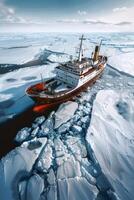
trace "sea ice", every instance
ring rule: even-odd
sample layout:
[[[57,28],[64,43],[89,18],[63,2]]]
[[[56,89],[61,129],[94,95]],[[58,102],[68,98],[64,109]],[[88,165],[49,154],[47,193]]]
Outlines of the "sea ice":
[[[26,194],[26,200],[31,200],[29,199],[34,200],[40,200],[40,196],[43,191],[44,187],[44,182],[43,178],[41,178],[38,174],[34,174],[36,175],[31,176],[29,180],[27,181]]]
[[[49,116],[47,120],[41,125],[41,128],[43,132],[43,135],[47,135],[53,131],[54,125],[54,121],[53,116]]]
[[[57,128],[68,121],[71,117],[72,118],[75,112],[78,107],[78,104],[76,102],[72,102],[71,101],[64,103],[60,106],[55,115],[56,115],[55,120],[55,128]]]
[[[93,108],[91,122],[87,135],[87,140],[90,144],[101,167],[104,173],[108,179],[115,190],[116,194],[123,200],[133,200],[134,198],[133,188],[134,182],[134,167],[133,169],[134,157],[133,153],[134,151],[134,144],[133,146],[134,137],[133,133],[134,127],[133,119],[134,113],[134,98],[131,90],[123,91],[103,90],[98,93],[93,105]],[[127,103],[121,103],[123,102],[128,102]]]
[[[82,177],[80,178],[76,178],[78,177],[74,178],[73,178],[61,180],[58,181],[59,189],[59,194],[60,200],[72,200],[72,195],[73,193],[73,198],[79,200],[83,200],[81,199],[87,200],[91,200],[96,199],[98,192],[98,191],[95,187],[88,183],[86,179]]]
[[[82,199],[87,200],[102,199],[119,199],[117,195],[123,200],[133,200],[133,184],[134,176],[133,165],[134,161],[133,156],[133,140],[134,142],[133,132],[134,128],[133,123],[133,112],[134,108],[132,91],[130,95],[122,90],[118,92],[111,90],[100,91],[95,98],[97,91],[106,88],[112,88],[124,88],[128,87],[132,89],[133,83],[132,77],[126,74],[113,69],[108,65],[103,76],[92,88],[88,88],[88,92],[83,92],[75,102],[70,101],[61,105],[55,114],[53,112],[47,119],[43,116],[36,119],[32,124],[30,129],[22,129],[16,137],[21,146],[15,149],[6,156],[0,162],[0,200],[8,199],[13,200],[19,197],[33,200],[34,199],[63,200]],[[0,86],[0,90],[2,99],[0,103],[4,106],[4,111],[5,117],[14,111],[15,115],[30,105],[32,101],[27,97],[22,95],[28,86],[35,83],[40,80],[40,72],[45,80],[53,75],[53,71],[57,64],[51,63],[51,65],[34,66],[17,70],[1,75]],[[41,34],[37,35],[32,34],[28,37],[32,38],[30,43],[36,50],[35,43],[40,49],[43,40],[46,47],[39,50],[36,55],[31,53],[29,58],[24,56],[27,59],[22,60],[23,56],[18,56],[17,59],[9,57],[8,63],[14,60],[19,64],[29,59],[38,59],[42,62],[62,62],[62,59],[66,57],[71,53],[75,59],[74,45],[76,46],[79,35],[75,34],[71,36],[65,35],[60,36],[44,35]],[[125,37],[127,41],[125,45],[120,43],[118,34],[109,34],[102,36],[108,40],[102,47],[102,52],[106,50],[105,55],[112,56],[108,61],[111,65],[119,70],[132,74],[132,59],[128,61],[128,56],[133,58],[133,51],[127,52],[129,37]],[[89,47],[94,47],[93,41],[100,38],[99,34],[94,35],[90,34],[91,42]],[[6,44],[6,48],[5,52],[16,52],[15,48],[8,49],[10,45]],[[24,47],[29,51],[32,47]],[[20,47],[17,55],[22,51]],[[93,112],[91,108],[94,100]],[[86,132],[89,125],[88,132],[85,139]],[[21,45],[25,42],[22,38]],[[0,52],[4,52],[3,48]],[[0,37],[0,42],[3,44]]]
[[[68,131],[69,131],[70,126],[71,128],[71,123],[69,122],[65,124],[63,124],[58,128],[58,132],[59,134],[63,134],[67,132]]]
[[[32,131],[30,136],[32,137],[30,138],[33,138],[37,136],[39,129],[39,127],[37,127]]]
[[[72,127],[72,131],[77,134],[81,134],[82,132],[82,128],[81,127],[77,125],[73,125]]]
[[[36,152],[31,151],[26,148],[18,147],[8,154],[7,155],[7,156],[0,161],[0,199],[3,200],[8,199],[13,200],[18,197],[12,195],[19,195],[15,193],[17,192],[15,190],[13,193],[13,187],[15,188],[17,183],[24,177],[27,177],[30,172],[32,169],[34,163],[37,158],[37,154],[34,153]],[[30,157],[30,161],[29,159]]]
[[[30,134],[29,129],[30,128],[26,127],[22,129],[17,133],[17,134],[15,138],[15,140],[16,142],[21,143],[25,141],[29,138]]]
[[[131,53],[123,53],[119,55],[115,55],[111,57],[110,57],[108,62],[112,67],[116,68],[120,71],[122,71],[134,76],[133,64],[134,62],[134,52],[129,52]]]
[[[56,179],[55,174],[53,169],[51,168],[47,177],[47,181],[48,181],[50,185],[54,185],[56,183]]]
[[[42,124],[45,120],[45,116],[39,116],[41,117],[37,117],[34,122],[38,124],[38,125]]]
[[[52,154],[53,154],[51,146],[49,143],[50,142],[48,142],[42,151],[40,156],[36,164],[36,169],[40,172],[45,173],[43,172],[48,172],[48,171],[52,164],[52,160],[53,156]]]

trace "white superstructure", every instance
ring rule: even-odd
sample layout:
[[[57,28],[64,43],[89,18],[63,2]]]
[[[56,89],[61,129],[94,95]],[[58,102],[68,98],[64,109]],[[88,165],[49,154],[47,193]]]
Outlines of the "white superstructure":
[[[44,82],[39,83],[28,88],[26,92],[33,99],[40,104],[57,104],[72,98],[74,97],[89,86],[91,86],[101,75],[106,65],[107,61],[107,57],[103,56],[99,54],[100,50],[100,45],[95,47],[95,50],[91,58],[83,57],[83,47],[82,49],[83,40],[85,40],[84,36],[82,35],[80,39],[80,45],[78,57],[76,60],[71,59],[69,62],[63,63],[56,67],[56,76]]]
[[[69,85],[70,85],[74,86],[78,84],[80,79],[81,79],[83,74],[88,73],[86,72],[90,71],[88,70],[93,68],[88,66],[91,65],[91,60],[87,59],[82,60],[84,61],[79,62],[77,61],[69,62],[63,65],[58,66],[56,69],[56,77],[57,79],[62,81],[68,84]]]
[[[104,66],[105,62],[106,62],[104,57],[100,56],[99,57],[100,46],[96,46],[95,48],[95,52],[93,54],[93,58],[83,58],[83,49],[82,44],[83,46],[83,40],[85,40],[84,36],[82,34],[82,37],[80,39],[80,45],[78,53],[78,60],[70,61],[57,67],[56,68],[56,79],[61,81],[67,84],[67,85],[76,87],[85,83],[96,76],[100,71],[99,72],[99,67],[102,63]]]

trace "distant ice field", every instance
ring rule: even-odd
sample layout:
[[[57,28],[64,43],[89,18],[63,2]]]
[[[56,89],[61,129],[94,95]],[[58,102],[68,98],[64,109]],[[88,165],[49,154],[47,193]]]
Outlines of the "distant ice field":
[[[0,64],[23,64],[29,61],[37,59],[36,58],[44,49],[48,49],[54,51],[62,52],[66,53],[75,57],[77,56],[76,54],[79,43],[78,39],[81,34],[74,33],[70,34],[60,33],[32,33],[28,34],[20,33],[0,33]],[[91,33],[87,34],[86,32],[85,36],[87,40],[84,45],[85,47],[85,56],[91,56],[94,46],[102,40],[103,40],[103,44],[101,50],[101,52],[108,56],[109,60],[109,64],[121,71],[124,71],[130,74],[134,75],[133,65],[134,53],[134,33]]]

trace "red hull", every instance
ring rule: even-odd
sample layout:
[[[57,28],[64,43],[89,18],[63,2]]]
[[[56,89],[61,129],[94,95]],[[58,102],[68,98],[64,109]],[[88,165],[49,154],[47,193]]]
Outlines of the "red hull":
[[[94,84],[98,78],[102,75],[104,68],[102,68],[101,72],[95,77],[78,88],[75,89],[66,94],[62,95],[64,96],[49,98],[50,97],[43,98],[42,96],[42,98],[37,95],[32,94],[31,89],[31,88],[35,87],[35,86],[32,86],[26,90],[26,92],[30,98],[31,97],[37,104],[37,106],[35,106],[33,110],[36,112],[42,112],[47,109],[49,109],[55,107],[60,104],[69,100],[71,100],[83,91],[87,89],[87,87],[88,87]],[[36,86],[39,89],[37,90],[42,90],[43,88],[43,84],[41,83],[37,84]]]

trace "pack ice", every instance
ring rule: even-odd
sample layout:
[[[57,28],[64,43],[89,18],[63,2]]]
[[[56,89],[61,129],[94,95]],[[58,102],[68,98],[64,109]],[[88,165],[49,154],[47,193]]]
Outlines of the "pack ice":
[[[133,135],[134,131],[134,109],[133,88],[134,84],[133,77],[133,45],[132,40],[133,36],[128,34],[122,35],[123,43],[121,46],[120,35],[116,34],[103,35],[104,43],[102,50],[109,57],[109,63],[113,68],[108,65],[103,76],[87,93],[83,92],[80,97],[74,102],[69,102],[62,104],[56,112],[52,112],[47,119],[43,116],[36,118],[30,127],[26,127],[19,131],[15,139],[19,146],[13,150],[0,160],[0,200],[14,200],[18,199],[23,200],[115,200],[133,200],[134,170],[133,164],[134,162],[134,143]],[[23,36],[19,42],[19,46],[16,46],[16,37],[9,41],[9,35],[2,41],[0,50],[1,54],[0,63],[13,64],[21,64],[31,60],[36,60],[48,62],[41,66],[33,66],[26,68],[17,70],[1,75],[0,88],[1,95],[0,102],[0,109],[2,121],[7,117],[11,117],[19,112],[18,108],[24,109],[33,103],[27,98],[22,96],[26,87],[40,80],[40,73],[42,73],[44,78],[48,78],[53,75],[53,71],[58,62],[68,59],[68,55],[72,55],[75,57],[75,47],[77,43],[78,35],[58,35],[54,36],[41,34],[37,35],[31,34],[25,38],[25,44]],[[100,41],[100,34],[89,34],[90,41],[88,45],[91,51],[94,47],[94,41]],[[126,38],[126,44],[124,44],[124,38]],[[113,90],[105,90],[110,88]],[[41,46],[44,42],[44,47]],[[24,49],[26,50],[23,55]]]
[[[68,102],[61,105],[55,114],[53,111],[47,119],[43,116],[36,118],[34,122],[30,128],[24,128],[17,133],[15,140],[21,145],[5,156],[0,162],[0,200],[8,199],[12,200],[16,199],[29,200],[39,200],[43,199],[52,200],[84,200],[115,199],[119,199],[112,186],[103,172],[91,148],[90,144],[86,140],[87,127],[89,126],[91,111],[92,100],[91,95],[85,100],[79,100],[75,102]]]

